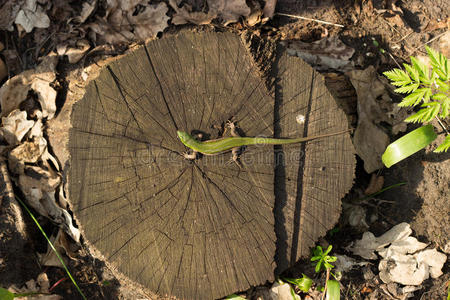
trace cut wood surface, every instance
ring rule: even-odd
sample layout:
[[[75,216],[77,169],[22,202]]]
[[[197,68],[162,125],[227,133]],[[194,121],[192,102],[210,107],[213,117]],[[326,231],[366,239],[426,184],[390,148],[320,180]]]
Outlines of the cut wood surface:
[[[354,166],[353,148],[348,134],[282,147],[266,145],[246,147],[241,154],[242,168],[230,162],[230,154],[200,157],[194,161],[187,161],[181,154],[187,150],[177,138],[176,131],[201,132],[205,139],[219,137],[225,121],[233,119],[244,136],[293,137],[342,131],[348,125],[344,114],[337,107],[319,75],[299,59],[280,54],[272,73],[276,79],[275,99],[270,95],[249,51],[239,37],[229,33],[185,33],[153,41],[106,66],[97,78],[88,84],[84,98],[73,105],[68,146],[70,155],[68,174],[68,190],[74,213],[87,241],[124,275],[156,293],[187,299],[209,299],[218,298],[274,279],[275,273],[282,271],[308,252],[309,247],[337,221],[340,211],[340,199],[352,185]],[[299,125],[299,114],[304,116],[304,123]]]

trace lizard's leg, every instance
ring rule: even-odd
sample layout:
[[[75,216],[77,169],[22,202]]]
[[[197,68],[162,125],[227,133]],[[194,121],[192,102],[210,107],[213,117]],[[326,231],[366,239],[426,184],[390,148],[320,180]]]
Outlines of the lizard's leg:
[[[193,151],[190,153],[186,152],[182,153],[183,157],[190,160],[195,160],[197,157],[198,152],[197,151]],[[203,134],[201,133],[197,133],[193,135],[197,140],[201,140],[203,136]]]
[[[193,151],[192,153],[185,152],[183,153],[183,157],[190,160],[195,160],[197,157],[198,152],[197,151]]]
[[[239,154],[241,147],[234,147],[236,148],[232,148],[232,160],[240,167],[238,168],[242,168],[242,164],[239,159]],[[236,126],[234,122],[229,120],[227,122],[227,128],[230,128],[231,134],[233,137],[237,137],[240,136],[236,130]]]

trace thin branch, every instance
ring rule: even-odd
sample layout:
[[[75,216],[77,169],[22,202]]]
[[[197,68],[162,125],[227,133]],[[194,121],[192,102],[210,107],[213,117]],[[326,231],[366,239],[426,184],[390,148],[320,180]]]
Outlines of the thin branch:
[[[319,23],[336,26],[339,27],[344,27],[344,25],[338,24],[333,23],[316,19],[309,18],[295,15],[288,14],[282,13],[278,13],[278,12],[274,14],[276,14],[282,16],[283,16],[300,19],[304,20],[313,21]]]
[[[413,54],[418,50],[424,46],[428,44],[441,37],[447,33],[447,31],[444,31],[444,32],[436,36],[425,43],[415,48],[409,52],[409,55],[412,55]]]

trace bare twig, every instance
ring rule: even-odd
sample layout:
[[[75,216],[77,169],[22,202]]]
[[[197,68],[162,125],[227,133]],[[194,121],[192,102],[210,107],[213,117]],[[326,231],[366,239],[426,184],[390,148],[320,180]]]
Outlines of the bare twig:
[[[448,32],[446,31],[444,31],[444,32],[436,36],[425,43],[415,48],[409,52],[409,55],[412,55],[413,54],[418,50],[428,44],[441,37]]]
[[[449,134],[449,132],[445,125],[443,123],[437,115],[436,118],[438,122],[443,129],[446,133],[447,134]]]
[[[338,24],[333,23],[316,19],[309,18],[295,15],[288,14],[282,13],[278,13],[278,12],[275,14],[282,16],[283,16],[300,19],[304,20],[313,21],[319,23],[336,26],[337,27],[344,27],[344,25]]]

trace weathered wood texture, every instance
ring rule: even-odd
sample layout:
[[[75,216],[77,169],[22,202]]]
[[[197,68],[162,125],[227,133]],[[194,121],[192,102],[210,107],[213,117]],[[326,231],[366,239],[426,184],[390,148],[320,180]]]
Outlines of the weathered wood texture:
[[[277,236],[277,270],[282,271],[297,261],[300,257],[310,255],[310,249],[316,242],[318,238],[322,236],[337,223],[341,209],[341,199],[350,189],[353,183],[355,164],[354,149],[349,135],[340,135],[291,146],[280,146],[276,149],[279,162],[276,169],[275,185],[276,197],[275,219]],[[328,132],[335,132],[344,130],[348,128],[346,116],[342,110],[338,109],[335,101],[325,85],[324,78],[300,59],[283,54],[277,63],[274,69],[277,85],[275,91],[275,135],[283,137],[308,136]],[[299,118],[304,118],[304,122],[301,126],[295,121]]]
[[[232,117],[246,136],[274,136],[290,137],[338,131],[346,127],[346,120],[325,88],[321,77],[298,59],[282,56],[274,70],[278,70],[277,101],[270,96],[249,52],[238,37],[227,33],[185,33],[177,36],[156,40],[110,64],[89,84],[84,98],[73,105],[69,138],[70,166],[68,176],[70,200],[85,237],[112,264],[122,273],[156,293],[188,299],[209,299],[221,297],[273,279],[276,266],[281,271],[307,252],[317,238],[333,225],[340,213],[340,199],[352,184],[354,163],[351,143],[348,136],[342,135],[312,142],[283,147],[263,146],[246,147],[241,156],[244,169],[229,163],[230,154],[202,157],[193,162],[185,160],[181,155],[186,149],[176,137],[176,130],[203,132],[205,137],[216,138],[219,134],[216,128]],[[298,114],[305,114],[305,125],[301,126],[295,121]],[[285,164],[274,167],[282,152]]]

